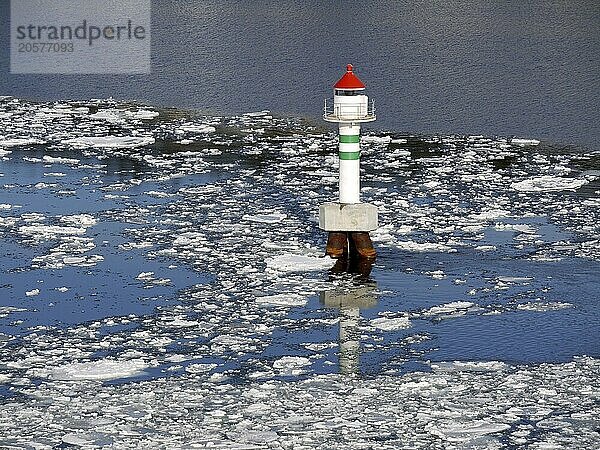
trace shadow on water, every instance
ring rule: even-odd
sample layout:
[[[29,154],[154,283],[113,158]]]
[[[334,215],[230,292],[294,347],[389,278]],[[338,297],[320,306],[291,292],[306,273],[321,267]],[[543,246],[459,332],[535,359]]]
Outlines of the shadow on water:
[[[492,160],[491,163],[494,170],[505,170],[509,169],[513,166],[518,163],[519,159],[522,156],[519,154],[512,156],[506,156],[502,158]]]
[[[430,141],[418,136],[400,136],[406,142],[398,143],[391,142],[388,146],[388,150],[401,149],[405,149],[410,151],[412,159],[430,158],[444,155],[444,147],[442,143]]]
[[[119,175],[120,178],[125,178],[125,174],[142,174],[151,172],[151,168],[144,162],[136,160],[123,154],[118,154],[114,152],[104,154],[101,160],[102,168],[108,176]],[[82,154],[81,150],[55,150],[46,145],[32,145],[25,149],[17,148],[11,150],[14,156],[13,160],[21,160],[24,158],[32,158],[41,159],[45,157],[75,159],[80,160],[86,158]],[[32,170],[40,171],[39,167],[30,164]],[[91,158],[95,159],[95,156]]]

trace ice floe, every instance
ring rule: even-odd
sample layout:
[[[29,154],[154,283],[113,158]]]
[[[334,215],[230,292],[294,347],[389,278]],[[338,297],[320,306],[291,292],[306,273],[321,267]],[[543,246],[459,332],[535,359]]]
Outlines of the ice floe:
[[[411,326],[410,320],[406,317],[379,317],[381,318],[372,319],[370,323],[373,326],[384,331],[392,331],[410,328]]]
[[[66,380],[70,381],[89,380],[110,380],[130,377],[139,375],[150,366],[143,360],[116,360],[104,359],[102,360],[68,364],[54,368],[45,375],[49,378],[55,380]]]
[[[79,164],[80,160],[79,159],[71,158],[57,157],[53,157],[48,155],[44,155],[42,159],[43,163],[54,164]]]
[[[600,412],[594,395],[600,374],[600,362],[592,358],[578,358],[568,363],[515,367],[494,361],[484,364],[476,362],[452,363],[431,373],[415,372],[393,377],[382,375],[372,378],[350,378],[337,375],[311,375],[298,382],[283,380],[259,380],[240,385],[214,374],[203,365],[176,379],[171,378],[116,385],[102,385],[98,376],[129,376],[147,367],[142,363],[122,361],[123,370],[97,362],[96,368],[84,366],[77,373],[94,378],[73,378],[74,370],[49,372],[65,376],[65,381],[49,377],[36,386],[22,385],[17,389],[31,395],[26,403],[5,403],[0,408],[3,425],[21,432],[8,434],[3,443],[16,446],[27,442],[41,442],[55,446],[65,443],[87,447],[114,444],[142,448],[192,448],[196,447],[231,448],[303,447],[308,448],[401,448],[411,441],[416,448],[502,448],[504,442],[541,449],[550,441],[565,448],[593,448],[597,440],[597,416]],[[281,356],[273,361],[272,366],[278,375],[302,374],[312,364],[307,357]],[[55,407],[53,415],[48,415],[48,407]],[[572,401],[575,392],[579,401]],[[44,425],[32,427],[26,423]]]
[[[566,302],[529,302],[517,305],[517,309],[521,310],[530,311],[544,312],[549,311],[553,311],[565,309],[572,308],[573,304]]]
[[[273,368],[277,370],[280,375],[298,375],[304,372],[306,366],[311,364],[311,360],[305,357],[289,356],[284,356],[273,362]]]
[[[200,133],[198,134],[207,133],[213,133],[217,130],[214,126],[199,124],[182,124],[176,131],[180,130],[187,133]]]
[[[512,138],[510,141],[511,144],[521,146],[527,146],[532,145],[530,146],[535,146],[539,145],[540,141],[536,139],[516,138]]]
[[[197,374],[211,372],[214,368],[218,367],[218,365],[213,363],[192,363],[194,364],[190,364],[185,368],[186,372]]]
[[[525,192],[542,192],[567,191],[575,191],[590,181],[583,179],[558,177],[549,175],[543,175],[511,184],[512,188],[518,191]]]
[[[269,306],[286,306],[290,307],[301,306],[305,305],[307,302],[307,297],[294,293],[284,293],[282,294],[278,294],[262,296],[256,297],[256,302],[261,305]]]
[[[85,228],[91,227],[97,224],[97,220],[92,215],[88,214],[78,214],[76,215],[64,216],[60,217],[60,221],[68,224]]]
[[[536,229],[532,226],[528,224],[512,224],[496,223],[494,227],[496,231],[508,231],[524,233],[528,234],[532,234],[536,232]]]
[[[392,141],[392,137],[390,136],[385,136],[367,135],[363,135],[365,136],[361,136],[361,142],[366,143],[388,144]]]
[[[466,311],[475,306],[474,303],[466,301],[456,301],[432,307],[423,312],[423,316],[441,316],[461,314],[468,312]]]
[[[242,216],[242,220],[253,222],[262,223],[272,224],[280,222],[288,216],[286,214],[276,213],[271,214],[246,215]]]
[[[15,312],[23,312],[28,310],[26,309],[17,307],[9,306],[0,306],[0,318],[6,317],[7,316]]]
[[[513,215],[507,210],[492,208],[472,215],[471,218],[478,221],[490,221],[495,220],[501,218],[505,218]]]
[[[113,440],[108,433],[92,433],[82,431],[78,432],[72,432],[64,434],[61,439],[62,443],[69,445],[69,446],[99,448],[112,444]]]
[[[243,114],[244,116],[254,118],[266,118],[270,117],[270,111],[268,110],[261,110],[263,111],[259,111],[247,112]]]
[[[270,270],[284,272],[300,272],[320,270],[331,268],[335,262],[328,257],[322,257],[302,255],[279,255],[266,259],[266,267]]]
[[[28,225],[19,227],[18,232],[24,235],[27,235],[38,240],[43,239],[47,240],[56,238],[58,236],[67,236],[82,235],[86,233],[86,228],[84,227],[63,226],[49,225],[40,225]]]
[[[430,243],[428,242],[422,243],[411,241],[398,241],[394,243],[394,246],[401,250],[412,252],[436,252],[449,253],[456,252],[456,249],[444,244],[438,243]]]
[[[111,123],[121,123],[130,120],[150,120],[159,116],[159,112],[146,109],[133,110],[108,108],[103,108],[90,115],[90,119],[110,122]]]
[[[0,135],[0,146],[5,148],[10,147],[22,147],[31,145],[42,144],[44,143],[44,141],[32,138],[2,138]]]
[[[63,140],[61,143],[65,145],[83,149],[88,148],[114,149],[121,148],[136,148],[154,144],[155,140],[153,137],[112,136],[98,137],[90,136],[88,137],[82,137]]]
[[[501,432],[511,428],[510,424],[499,422],[496,423],[482,420],[474,420],[476,421],[456,422],[450,422],[440,425],[433,425],[426,428],[431,433],[438,436],[447,442],[454,443],[459,443],[473,441],[473,446],[484,448],[490,448],[487,444],[491,444],[495,441],[481,442],[477,442],[477,438],[487,435]]]
[[[497,279],[502,282],[509,283],[527,283],[533,280],[533,277],[524,277],[504,276],[499,276]]]
[[[429,363],[432,369],[437,372],[476,372],[499,371],[507,370],[509,366],[503,362],[499,361],[452,361],[450,362],[435,362]]]

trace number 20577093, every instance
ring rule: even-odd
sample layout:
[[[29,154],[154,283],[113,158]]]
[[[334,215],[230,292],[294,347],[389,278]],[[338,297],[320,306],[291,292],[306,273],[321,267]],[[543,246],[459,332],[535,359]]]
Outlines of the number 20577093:
[[[73,43],[58,43],[40,42],[35,43],[18,43],[18,52],[21,53],[70,53],[74,51],[74,47]]]

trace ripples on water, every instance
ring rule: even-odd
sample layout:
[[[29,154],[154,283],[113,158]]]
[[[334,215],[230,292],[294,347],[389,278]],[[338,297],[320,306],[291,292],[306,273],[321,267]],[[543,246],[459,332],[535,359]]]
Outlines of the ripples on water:
[[[5,399],[0,411],[5,443],[67,444],[177,446],[239,445],[246,448],[295,442],[311,447],[381,445],[443,446],[450,442],[496,449],[500,445],[569,445],[575,433],[582,448],[594,446],[598,413],[598,260],[599,152],[555,148],[536,141],[472,136],[417,136],[375,132],[363,138],[363,199],[379,206],[381,227],[373,236],[380,255],[367,281],[326,272],[334,263],[322,258],[325,237],[314,221],[319,203],[336,197],[336,135],[303,120],[273,117],[267,112],[221,117],[199,116],[110,101],[40,104],[5,98],[0,103],[0,137],[1,335],[0,359]],[[340,438],[341,429],[362,429]],[[472,415],[474,401],[481,413]]]

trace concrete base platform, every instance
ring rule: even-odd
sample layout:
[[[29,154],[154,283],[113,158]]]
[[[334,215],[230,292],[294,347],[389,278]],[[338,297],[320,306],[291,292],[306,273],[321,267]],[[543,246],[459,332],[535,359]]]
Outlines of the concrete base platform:
[[[378,228],[378,214],[377,207],[368,203],[346,204],[334,203],[331,202],[320,205],[319,211],[319,226],[322,230],[329,231],[334,231],[355,232],[359,231],[366,232],[372,231]]]

